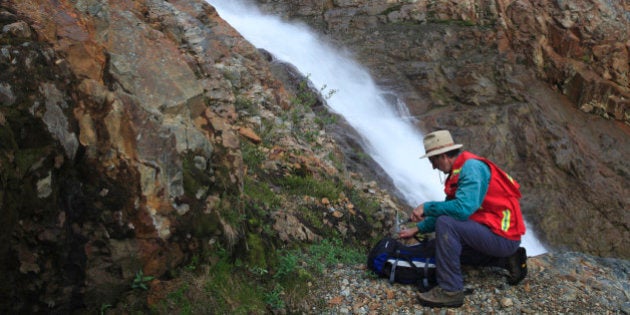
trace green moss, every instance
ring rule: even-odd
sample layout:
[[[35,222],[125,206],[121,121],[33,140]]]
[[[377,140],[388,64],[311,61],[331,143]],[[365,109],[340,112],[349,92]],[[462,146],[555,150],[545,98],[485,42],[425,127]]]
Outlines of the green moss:
[[[373,214],[380,210],[380,204],[375,196],[368,196],[357,191],[358,190],[351,189],[345,192],[351,202],[353,203],[356,209],[366,214]]]
[[[276,193],[272,191],[267,183],[258,181],[246,176],[244,187],[244,195],[251,201],[255,208],[260,208],[265,209],[276,208],[280,205],[281,199]]]
[[[195,197],[199,191],[208,191],[208,188],[212,185],[212,181],[209,173],[195,166],[195,159],[196,155],[192,152],[188,152],[187,154],[183,156],[183,160],[182,164],[183,170],[183,183],[185,194],[192,197]],[[202,197],[197,199],[203,199]]]
[[[316,104],[318,100],[318,95],[310,88],[309,84],[310,80],[308,74],[307,77],[298,84],[297,88],[297,92],[295,96],[292,100],[292,102],[295,107],[294,109],[300,109],[309,108]]]
[[[325,127],[338,124],[339,120],[339,116],[335,114],[328,112],[320,112],[322,113],[318,113],[318,115],[315,119],[315,121],[321,129],[325,128]]]
[[[216,193],[223,195],[235,196],[236,199],[242,194],[240,183],[234,181],[235,174],[233,173],[239,171],[233,168],[233,166],[224,164],[222,163],[228,163],[224,161],[213,161],[213,179],[211,182],[212,185],[209,187],[211,192]],[[228,155],[215,154],[212,156],[217,156],[217,159],[226,158]]]
[[[220,203],[217,208],[220,215],[224,220],[225,222],[233,227],[238,227],[242,225],[246,218],[243,211],[244,209],[243,205],[243,201],[240,194],[236,195],[223,194],[220,199]]]
[[[267,269],[266,247],[260,235],[255,233],[248,233],[247,240],[248,247],[247,260],[249,265],[257,266],[257,267]]]
[[[295,195],[306,195],[321,198],[327,198],[331,200],[338,199],[342,190],[339,184],[333,180],[329,179],[316,179],[312,176],[303,176],[290,175],[285,177],[280,178],[275,181],[278,185],[282,186],[288,193]]]
[[[247,141],[243,141],[241,144],[241,150],[243,161],[248,168],[248,173],[253,174],[260,170],[261,165],[266,158],[266,155],[260,150],[259,150],[257,146]]]
[[[352,243],[344,244],[339,238],[334,238],[332,239],[325,239],[318,243],[312,244],[308,249],[308,257],[312,264],[321,264],[325,267],[330,267],[339,264],[346,264],[351,265],[363,263],[367,254],[359,250]]]
[[[310,298],[309,286],[305,285],[308,281],[315,281],[325,269],[340,264],[354,264],[363,263],[366,254],[350,243],[344,243],[339,238],[315,243],[302,248],[298,248],[254,254],[260,257],[267,255],[271,263],[266,267],[250,263],[256,260],[262,263],[262,258],[250,257],[245,265],[239,260],[233,260],[229,252],[221,247],[215,249],[207,269],[199,268],[182,270],[182,275],[176,279],[177,283],[153,311],[159,314],[267,314],[274,310],[288,310],[299,308],[299,301]],[[255,233],[249,233],[247,239],[251,252],[264,251],[261,238]]]
[[[324,234],[325,229],[323,221],[324,214],[326,209],[314,207],[314,208],[301,207],[298,212],[298,216],[301,218],[301,222],[319,234]]]
[[[192,302],[188,299],[186,295],[189,291],[189,287],[188,284],[184,284],[183,286],[172,292],[167,295],[167,303],[172,305],[176,305],[179,310],[179,314],[193,314],[192,310],[193,310]]]
[[[213,306],[213,313],[220,314],[266,314],[266,308],[264,301],[265,294],[263,288],[245,277],[246,273],[240,268],[229,262],[228,258],[223,257],[211,267],[208,273],[209,279],[205,286],[205,291],[210,295],[215,302]]]
[[[200,237],[204,236],[213,235],[220,229],[220,221],[218,216],[216,212],[212,212],[208,214],[202,213],[195,213],[191,219],[192,223],[191,228],[194,235]]]

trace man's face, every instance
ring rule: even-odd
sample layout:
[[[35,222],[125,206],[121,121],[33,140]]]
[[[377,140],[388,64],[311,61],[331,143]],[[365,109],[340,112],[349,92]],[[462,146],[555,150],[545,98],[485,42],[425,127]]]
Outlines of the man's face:
[[[429,157],[429,159],[433,169],[437,169],[445,173],[449,173],[450,171],[450,166],[447,159],[445,154],[440,154],[438,155]]]

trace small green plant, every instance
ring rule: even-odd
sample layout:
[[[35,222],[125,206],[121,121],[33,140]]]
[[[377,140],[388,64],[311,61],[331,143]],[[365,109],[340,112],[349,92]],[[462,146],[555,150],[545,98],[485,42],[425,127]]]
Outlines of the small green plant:
[[[301,177],[301,176],[290,175],[276,180],[276,182],[290,193],[300,195],[307,195],[320,198],[326,197],[332,200],[337,199],[342,191],[339,184],[334,182],[333,180],[323,179],[316,179],[312,176]]]
[[[339,90],[333,89],[328,89],[328,86],[325,84],[321,87],[317,93],[312,90],[310,90],[306,81],[303,81],[300,85],[300,95],[298,95],[298,103],[307,108],[310,108],[317,104],[318,99],[318,95],[321,95],[324,101],[326,101],[333,97]]]
[[[330,113],[321,113],[315,118],[315,122],[322,128],[328,126],[337,124],[339,122],[339,118],[337,115]]]
[[[241,144],[241,150],[244,163],[247,165],[250,172],[255,171],[260,169],[261,165],[266,158],[266,156],[258,147],[251,143],[247,141],[243,141]]]
[[[336,89],[330,89],[324,94],[324,99],[327,100],[329,100],[333,96],[339,91]],[[327,85],[324,84],[321,88],[320,91],[320,93],[322,93],[328,88]]]
[[[310,80],[310,73],[306,78],[299,83],[297,89],[297,94],[293,100],[293,104],[297,105],[299,107],[307,107],[305,108],[312,107],[317,101],[317,95],[311,88],[309,84]]]
[[[133,290],[134,289],[137,289],[148,290],[148,288],[147,283],[156,278],[152,276],[146,276],[144,275],[142,270],[139,270],[136,274],[131,286]]]
[[[322,213],[321,208],[315,207],[313,208],[305,207],[304,206],[299,208],[299,216],[303,223],[318,232],[323,232],[324,228],[323,214]]]
[[[238,111],[246,111],[251,115],[257,115],[258,113],[258,109],[256,105],[257,104],[254,104],[252,100],[246,98],[241,96],[238,96],[235,101],[235,109]]]
[[[267,305],[271,308],[277,310],[283,309],[285,308],[285,304],[281,296],[283,291],[283,287],[279,285],[275,285],[277,286],[270,292],[265,293],[264,300]]]
[[[248,270],[252,273],[257,275],[260,276],[266,275],[268,272],[268,270],[262,267],[256,266],[253,266],[248,268]]]
[[[294,106],[293,112],[291,116],[295,119],[299,116],[296,112],[298,111],[303,111],[308,108],[311,108],[318,103],[319,97],[320,95],[324,100],[328,100],[339,91],[335,89],[328,89],[328,87],[325,83],[318,91],[314,90],[310,84],[310,74],[308,74],[303,80],[298,83],[297,89],[297,93],[292,100]],[[298,120],[293,122],[299,122]]]
[[[279,129],[276,123],[275,119],[263,119],[258,131],[260,136],[262,140],[263,145],[270,146],[274,143],[279,134]]]
[[[361,194],[355,190],[350,190],[345,192],[349,197],[349,198],[355,206],[355,207],[359,209],[363,212],[368,214],[372,214],[377,212],[380,208],[380,204],[377,199],[371,196],[366,196]]]
[[[192,271],[196,270],[200,262],[200,258],[199,255],[193,255],[191,262],[187,265],[185,267],[186,270]]]
[[[345,264],[357,264],[363,262],[366,254],[348,246],[344,246],[340,239],[333,239],[331,240],[325,239],[318,243],[314,244],[309,247],[309,255],[308,256],[311,261],[308,265],[320,265],[320,268],[325,267],[333,266],[340,263]]]
[[[366,254],[348,245],[344,245],[340,239],[336,238],[331,240],[325,239],[318,243],[312,244],[306,248],[305,253],[300,249],[295,249],[283,252],[279,257],[277,272],[272,277],[279,280],[283,279],[310,278],[310,274],[302,267],[298,264],[301,256],[305,261],[307,267],[311,270],[320,273],[327,267],[334,266],[338,264],[358,264],[364,262]]]
[[[231,195],[228,191],[224,191],[221,195],[217,208],[222,219],[224,219],[226,223],[232,226],[237,226],[247,219],[242,210],[244,209],[243,201],[236,195]]]
[[[205,294],[213,298],[213,314],[264,314],[265,306],[263,287],[252,281],[251,275],[244,271],[245,266],[242,261],[232,261],[229,252],[222,247],[216,249],[216,257],[217,261],[212,264],[207,274],[203,289]]]
[[[173,292],[171,292],[167,295],[167,299],[175,305],[177,305],[179,309],[179,314],[193,314],[192,310],[192,306],[191,302],[186,295],[186,293],[189,289],[188,285],[184,285]]]
[[[245,182],[243,190],[245,195],[254,203],[264,209],[277,207],[281,204],[281,199],[271,189],[267,183],[263,182],[257,181],[249,177],[245,178]]]
[[[357,151],[356,154],[357,158],[361,161],[368,161],[370,159],[370,155],[362,151]]]
[[[297,269],[298,265],[298,256],[296,252],[292,251],[291,252],[287,252],[283,255],[279,257],[278,269],[277,270],[273,277],[277,279],[279,278],[288,277]]]
[[[312,130],[310,131],[305,131],[302,136],[307,142],[312,143],[317,139],[317,135],[320,133],[317,131]]]
[[[367,268],[363,274],[364,277],[368,279],[372,279],[374,280],[380,278],[380,276],[370,270],[367,270]]]

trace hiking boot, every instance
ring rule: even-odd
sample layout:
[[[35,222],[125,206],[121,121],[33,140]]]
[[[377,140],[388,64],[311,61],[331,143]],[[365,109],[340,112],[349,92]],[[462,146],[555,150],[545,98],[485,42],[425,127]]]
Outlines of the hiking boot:
[[[435,307],[459,307],[463,305],[464,299],[464,292],[460,291],[452,292],[443,290],[441,287],[437,286],[427,292],[417,294],[417,298],[420,304],[424,306]]]
[[[524,247],[519,247],[515,253],[508,257],[508,267],[509,275],[507,279],[507,283],[511,285],[515,285],[519,283],[524,279],[527,274],[527,260],[526,251]]]

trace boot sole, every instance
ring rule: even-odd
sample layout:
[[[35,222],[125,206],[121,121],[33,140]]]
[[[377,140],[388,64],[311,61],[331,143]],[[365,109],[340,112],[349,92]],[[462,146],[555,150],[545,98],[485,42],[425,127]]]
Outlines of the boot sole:
[[[422,305],[424,306],[431,307],[460,307],[464,304],[463,301],[451,302],[435,302],[427,301],[423,300],[418,297],[417,298],[418,302]]]

